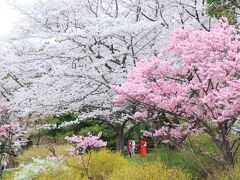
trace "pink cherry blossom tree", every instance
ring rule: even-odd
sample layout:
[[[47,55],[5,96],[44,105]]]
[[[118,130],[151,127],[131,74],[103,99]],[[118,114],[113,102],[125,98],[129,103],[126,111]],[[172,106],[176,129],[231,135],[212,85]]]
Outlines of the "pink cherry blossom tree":
[[[236,29],[232,26],[230,26],[227,20],[223,18],[211,31],[201,30],[196,30],[188,28],[177,30],[171,33],[168,45],[163,54],[149,61],[145,60],[140,61],[133,70],[128,73],[128,81],[118,86],[113,86],[113,90],[118,94],[113,101],[122,106],[132,103],[137,104],[138,112],[134,115],[136,118],[140,117],[147,118],[155,112],[159,114],[165,113],[169,116],[179,118],[180,125],[185,128],[177,128],[173,131],[167,131],[174,137],[179,136],[181,139],[185,133],[189,133],[199,129],[208,134],[219,149],[222,157],[227,164],[233,164],[236,153],[240,146],[239,137],[239,132],[232,137],[232,131],[235,124],[239,121],[240,109],[240,57],[239,53],[240,47],[240,39]],[[163,128],[159,133],[164,134]],[[191,131],[186,132],[187,128]]]
[[[19,137],[21,136],[21,133],[19,128],[19,124],[13,123],[11,124],[6,124],[0,125],[0,152],[2,153],[4,152],[14,156],[16,156],[16,154],[20,149],[21,151],[22,146],[26,144],[28,142],[26,141],[21,141]]]
[[[23,146],[27,144],[27,140],[21,140],[22,133],[20,127],[18,123],[14,122],[11,123],[7,122],[5,115],[6,115],[5,109],[6,103],[1,102],[0,105],[0,155],[3,153],[7,153],[12,156],[16,156],[17,153],[21,150]],[[8,166],[12,166],[12,161],[10,161],[10,165]]]
[[[89,172],[89,168],[91,161],[91,150],[95,150],[104,147],[106,147],[107,143],[107,142],[102,141],[100,138],[102,134],[100,131],[97,136],[93,136],[90,132],[88,136],[78,136],[66,137],[65,139],[70,143],[74,145],[77,151],[79,151],[81,148],[81,152],[83,149],[85,152],[87,151],[89,155],[87,159],[85,158],[84,157],[82,152],[78,153],[77,157],[80,161],[82,164],[84,168],[84,170],[88,178],[88,180],[92,180],[92,178]]]

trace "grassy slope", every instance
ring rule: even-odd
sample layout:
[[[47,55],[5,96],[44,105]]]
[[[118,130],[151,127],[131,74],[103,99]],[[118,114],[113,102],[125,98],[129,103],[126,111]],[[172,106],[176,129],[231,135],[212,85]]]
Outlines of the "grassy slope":
[[[127,157],[130,161],[132,161],[140,163],[143,161],[147,161],[149,162],[159,160],[162,162],[167,166],[171,168],[174,167],[178,168],[192,174],[193,179],[206,179],[207,175],[211,174],[214,170],[220,166],[220,165],[216,163],[216,162],[209,158],[201,155],[197,153],[195,153],[188,149],[170,149],[164,145],[162,143],[157,150],[149,149],[148,148],[148,152],[147,157],[143,158],[137,155],[135,158],[131,158]],[[198,134],[200,135],[191,136],[191,138],[187,140],[187,142],[191,142],[197,147],[204,151],[210,152],[213,154],[218,154],[218,151],[214,144],[213,144],[205,134]]]
[[[171,168],[173,167],[178,168],[187,172],[191,174],[194,179],[199,179],[200,177],[205,178],[207,174],[207,173],[211,173],[212,170],[215,165],[211,159],[204,157],[194,153],[187,150],[173,150],[166,148],[168,147],[161,146],[158,150],[154,151],[155,150],[150,150],[145,158],[143,158],[138,155],[134,158],[130,158],[128,157],[129,160],[134,162],[141,163],[144,161],[151,162],[155,162],[153,161],[159,160],[164,163],[167,167]]]
[[[17,157],[17,161],[18,159],[19,163],[21,163],[28,164],[26,163],[32,162],[32,158],[44,158],[48,156],[53,156],[53,154],[48,150],[48,146],[46,145],[41,145],[39,146],[35,146],[28,149],[23,152],[22,154]],[[66,153],[68,148],[69,149],[73,147],[72,146],[68,144],[65,144],[61,145],[54,145],[54,148],[56,152],[56,155],[62,155]]]

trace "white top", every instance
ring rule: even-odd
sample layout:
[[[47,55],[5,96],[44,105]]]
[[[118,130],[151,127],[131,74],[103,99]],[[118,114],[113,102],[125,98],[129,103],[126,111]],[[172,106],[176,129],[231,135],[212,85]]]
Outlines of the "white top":
[[[131,148],[135,148],[135,141],[133,139],[131,142]]]

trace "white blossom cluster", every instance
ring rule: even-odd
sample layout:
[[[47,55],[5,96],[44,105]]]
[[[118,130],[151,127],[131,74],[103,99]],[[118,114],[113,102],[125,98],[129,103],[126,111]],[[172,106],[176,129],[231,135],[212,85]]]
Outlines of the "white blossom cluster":
[[[59,173],[67,170],[67,167],[60,162],[62,161],[54,161],[43,159],[33,158],[33,162],[28,164],[24,164],[20,165],[19,169],[16,173],[14,177],[14,180],[31,180],[33,179],[42,173],[47,172],[55,173],[59,172]]]
[[[37,131],[42,130],[50,130],[58,128],[57,127],[57,125],[55,124],[46,124],[42,125],[38,125],[36,128],[36,130],[39,130]]]

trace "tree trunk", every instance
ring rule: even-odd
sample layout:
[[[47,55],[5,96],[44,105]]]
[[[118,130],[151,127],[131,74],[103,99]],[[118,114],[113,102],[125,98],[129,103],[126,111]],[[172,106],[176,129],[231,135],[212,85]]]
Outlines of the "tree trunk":
[[[121,152],[122,154],[124,151],[124,138],[123,127],[122,126],[118,126],[115,130],[116,130],[116,147],[117,151]]]
[[[39,146],[40,144],[41,138],[40,131],[37,136],[37,141],[36,145]]]
[[[234,164],[232,152],[227,151],[226,150],[223,154],[224,159],[227,164],[231,166]]]
[[[218,147],[220,151],[224,161],[228,166],[232,166],[234,162],[233,158],[233,154],[231,150],[229,142],[228,142],[225,140],[220,140],[222,141],[217,141],[216,144]]]
[[[215,141],[221,152],[222,158],[223,156],[224,164],[225,162],[228,166],[232,166],[234,164],[233,155],[232,149],[229,141],[227,138],[228,127],[227,123],[223,123],[225,124],[219,124],[219,129],[221,130],[221,134],[220,138],[215,138]]]
[[[229,144],[221,144],[220,146],[220,150],[222,154],[224,160],[227,165],[232,166],[234,162],[233,159],[233,155],[228,145]]]
[[[153,137],[153,141],[154,149],[156,150],[158,147],[158,141],[156,137]]]

